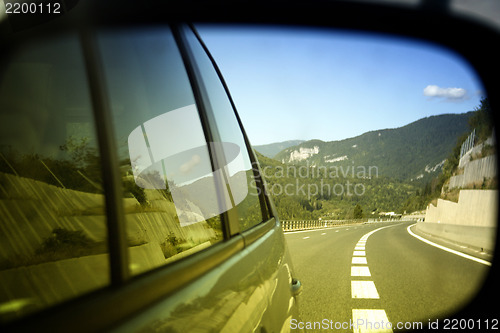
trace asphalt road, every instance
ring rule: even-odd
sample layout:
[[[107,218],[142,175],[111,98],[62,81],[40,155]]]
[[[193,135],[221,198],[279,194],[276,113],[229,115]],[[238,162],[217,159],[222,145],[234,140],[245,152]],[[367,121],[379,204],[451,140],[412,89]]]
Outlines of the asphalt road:
[[[371,328],[377,328],[398,331],[398,327],[420,329],[419,324],[426,326],[432,321],[439,320],[440,329],[444,324],[443,319],[467,303],[480,287],[490,267],[484,264],[465,258],[430,245],[410,235],[407,228],[415,222],[390,222],[341,227],[321,230],[287,233],[286,237],[295,268],[296,274],[303,284],[303,290],[299,300],[301,319],[292,323],[294,328],[303,326],[311,331],[324,331],[329,328],[338,331],[367,331]]]

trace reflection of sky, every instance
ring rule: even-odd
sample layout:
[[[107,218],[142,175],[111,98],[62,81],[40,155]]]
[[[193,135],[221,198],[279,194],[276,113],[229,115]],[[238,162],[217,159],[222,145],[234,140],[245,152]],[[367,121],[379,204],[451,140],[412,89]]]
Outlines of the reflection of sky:
[[[187,39],[195,57],[198,68],[199,66],[204,87],[207,91],[209,104],[216,118],[218,131],[222,142],[229,142],[234,143],[241,148],[241,152],[236,159],[227,157],[233,154],[230,152],[226,151],[230,146],[223,145],[228,165],[227,170],[231,177],[243,170],[250,170],[252,166],[246,149],[246,145],[232,106],[224,88],[210,60],[196,38],[191,32],[187,32]]]
[[[22,154],[36,154],[44,158],[48,157],[57,159],[68,158],[67,154],[59,148],[66,144],[70,136],[77,141],[83,139],[87,140],[88,147],[97,148],[93,126],[90,98],[82,53],[76,36],[68,35],[33,43],[16,54],[2,74],[2,83],[0,89],[0,99],[2,106],[0,121],[0,145],[10,146],[16,151]]]
[[[174,40],[168,27],[137,29],[104,32],[99,34],[99,44],[112,108],[113,116],[116,126],[116,132],[119,148],[120,159],[128,157],[127,139],[131,132],[145,122],[165,113],[194,103],[194,99],[189,81],[185,72],[185,68]]]

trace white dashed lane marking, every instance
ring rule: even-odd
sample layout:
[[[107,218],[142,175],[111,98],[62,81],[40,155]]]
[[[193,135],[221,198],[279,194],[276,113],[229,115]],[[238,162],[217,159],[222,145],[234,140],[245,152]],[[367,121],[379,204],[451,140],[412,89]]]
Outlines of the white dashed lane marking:
[[[366,257],[353,257],[352,260],[352,264],[367,264],[367,262]]]
[[[371,277],[370,269],[367,265],[366,252],[366,243],[369,237],[374,233],[380,230],[395,225],[391,225],[376,229],[362,236],[357,243],[353,252],[352,261],[352,265],[366,265],[364,266],[351,266],[351,276],[356,280],[351,280],[351,295],[353,299],[379,299],[380,297],[373,281],[363,280],[366,277]],[[382,326],[379,324],[383,322],[387,323],[390,322],[384,309],[352,309],[352,313],[353,323],[355,323],[354,332],[393,332],[390,326]]]
[[[351,281],[351,292],[352,298],[359,298],[378,299],[379,297],[377,290],[373,281]]]
[[[388,327],[388,323],[389,321],[385,310],[381,309],[353,309],[352,312],[353,322],[355,325],[353,330],[355,333],[374,332],[393,332],[391,328]]]
[[[351,276],[360,276],[367,277],[371,276],[368,266],[352,266],[351,269]]]

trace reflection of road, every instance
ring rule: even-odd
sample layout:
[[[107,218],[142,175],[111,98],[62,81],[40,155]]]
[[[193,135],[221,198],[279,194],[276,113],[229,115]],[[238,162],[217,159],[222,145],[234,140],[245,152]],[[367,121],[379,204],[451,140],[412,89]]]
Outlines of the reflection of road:
[[[321,322],[326,318],[330,324],[349,322],[358,315],[364,318],[371,315],[373,321],[388,320],[394,325],[399,322],[408,323],[418,321],[428,325],[429,319],[441,318],[468,300],[482,283],[489,266],[464,258],[422,242],[408,233],[407,227],[415,222],[379,223],[304,232],[288,233],[286,237],[297,274],[304,287],[300,299],[301,322]],[[369,232],[387,226],[367,236]],[[352,311],[365,309],[382,311]]]

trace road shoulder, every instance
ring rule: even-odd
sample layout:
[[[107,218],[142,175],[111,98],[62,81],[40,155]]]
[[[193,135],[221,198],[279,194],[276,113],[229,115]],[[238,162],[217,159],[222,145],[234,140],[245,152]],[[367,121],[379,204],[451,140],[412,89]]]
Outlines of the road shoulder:
[[[486,261],[491,263],[493,259],[493,255],[491,253],[485,252],[475,248],[469,247],[459,243],[450,241],[450,240],[427,233],[421,231],[416,228],[416,224],[411,225],[407,228],[416,235],[423,238],[428,241],[449,249],[453,251],[456,251],[475,258]]]

